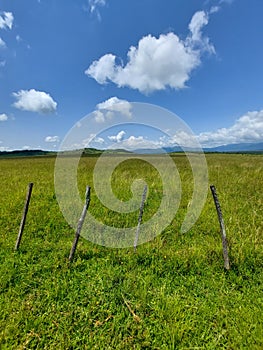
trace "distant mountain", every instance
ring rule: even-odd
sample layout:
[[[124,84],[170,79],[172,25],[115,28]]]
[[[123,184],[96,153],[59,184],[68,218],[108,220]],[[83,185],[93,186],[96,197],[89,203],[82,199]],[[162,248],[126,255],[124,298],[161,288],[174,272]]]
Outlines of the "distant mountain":
[[[232,153],[238,152],[236,153],[249,152],[263,152],[263,142],[259,143],[248,143],[230,144],[221,146],[210,148],[204,148],[203,150],[206,152],[225,152],[229,153],[234,152]]]
[[[205,152],[209,152],[228,153],[241,153],[243,152],[248,153],[252,152],[253,153],[259,152],[259,153],[263,152],[263,142],[259,143],[247,143],[231,144],[215,147],[207,148],[209,147],[203,148],[204,153]],[[188,152],[192,152],[199,151],[198,149],[194,149],[189,147],[185,147],[183,151],[182,147],[176,146],[174,147],[166,147],[162,149],[138,149],[134,151],[134,153],[143,154],[160,154],[165,152],[168,153]]]

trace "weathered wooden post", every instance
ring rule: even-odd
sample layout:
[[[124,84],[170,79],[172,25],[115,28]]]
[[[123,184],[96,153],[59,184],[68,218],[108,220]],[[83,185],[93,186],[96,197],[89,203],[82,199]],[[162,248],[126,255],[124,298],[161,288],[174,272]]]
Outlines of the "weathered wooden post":
[[[138,219],[138,223],[135,237],[134,244],[134,252],[136,252],[139,236],[140,226],[142,219],[144,207],[145,202],[147,193],[147,185],[145,185],[144,190],[142,195],[142,199],[140,207],[139,215]]]
[[[81,231],[85,218],[89,206],[90,200],[90,187],[88,186],[86,187],[85,202],[81,216],[78,223],[75,235],[75,237],[70,253],[69,257],[69,261],[73,261],[72,260],[74,256],[77,245],[80,235]]]
[[[217,196],[216,189],[214,185],[211,185],[210,187],[214,200],[215,206],[217,211],[218,217],[219,222],[221,231],[222,241],[223,250],[224,264],[225,269],[228,270],[230,269],[229,259],[228,252],[228,247],[226,233],[223,217],[219,201]]]
[[[18,250],[19,248],[22,237],[23,232],[26,220],[28,210],[31,196],[33,185],[33,183],[29,183],[28,186],[28,191],[26,196],[26,200],[25,203],[22,217],[20,225],[19,231],[16,242],[15,246],[15,250]]]

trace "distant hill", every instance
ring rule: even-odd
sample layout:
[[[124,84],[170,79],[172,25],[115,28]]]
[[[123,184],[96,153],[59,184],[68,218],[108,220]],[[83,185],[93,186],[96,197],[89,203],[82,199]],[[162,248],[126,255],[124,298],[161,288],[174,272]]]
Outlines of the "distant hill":
[[[0,152],[0,158],[7,158],[26,157],[30,157],[51,156],[55,156],[59,153],[52,151],[34,150],[16,150],[12,151],[4,151]],[[133,153],[122,149],[110,150],[104,150],[106,151],[96,149],[94,148],[85,148],[82,152],[82,156],[97,156],[103,153],[112,154],[122,154]],[[60,153],[66,156],[70,156],[79,155],[79,150],[73,150],[71,151],[65,151]]]
[[[204,153],[205,152],[232,153],[259,153],[263,152],[263,142],[259,143],[247,143],[231,144],[215,147],[208,148],[203,148]],[[181,147],[177,146],[173,147],[166,147],[162,149],[138,149],[134,151],[134,153],[143,154],[160,154],[165,152],[168,153],[173,153],[184,152],[184,151]],[[185,147],[185,152],[190,152],[199,151],[192,148],[186,147]]]
[[[204,148],[203,150],[206,152],[224,152],[229,153],[234,152],[232,153],[253,152],[263,152],[263,142],[259,143],[242,143],[225,145],[211,148]]]
[[[22,157],[26,157],[31,156],[29,157],[42,156],[47,156],[56,155],[56,152],[39,150],[15,150],[13,151],[6,151],[0,152],[0,157]]]

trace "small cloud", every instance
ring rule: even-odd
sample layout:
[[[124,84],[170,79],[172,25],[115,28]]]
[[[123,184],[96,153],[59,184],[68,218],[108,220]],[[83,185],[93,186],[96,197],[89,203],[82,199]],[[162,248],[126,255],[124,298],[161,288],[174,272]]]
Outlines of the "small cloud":
[[[22,40],[23,39],[19,36],[21,35],[16,35],[16,40],[17,42],[21,42]]]
[[[17,93],[13,93],[13,95],[17,100],[18,101],[14,103],[14,107],[21,110],[40,113],[45,114],[52,113],[56,111],[57,104],[48,93],[40,91],[36,91],[35,89],[30,89],[32,90],[21,90]]]
[[[10,12],[2,12],[0,16],[0,29],[5,29],[9,28],[11,30],[13,25],[14,17],[12,13]]]
[[[161,139],[153,141],[148,139],[143,136],[136,136],[132,135],[127,138],[128,139],[123,140],[118,143],[118,147],[121,148],[128,150],[149,149],[158,149],[163,147],[164,145],[163,141]]]
[[[101,21],[101,16],[99,11],[99,7],[104,7],[106,4],[106,0],[89,0],[89,10],[91,14],[96,14],[98,20]]]
[[[0,61],[0,67],[4,67],[6,65],[6,61],[4,60],[5,61]]]
[[[132,106],[128,101],[124,100],[122,100],[116,97],[112,97],[105,101],[98,104],[97,105],[97,110],[93,113],[95,118],[94,118],[96,122],[101,123],[105,122],[107,120],[111,119],[116,112],[120,113],[124,116],[129,118],[132,116],[131,109],[132,111]]]
[[[3,121],[4,121],[8,120],[8,116],[4,113],[2,114],[0,114],[0,122]]]
[[[109,140],[115,142],[119,143],[120,142],[122,141],[126,133],[126,132],[122,130],[123,131],[120,131],[117,135],[113,136],[108,136]]]
[[[101,137],[98,137],[94,139],[93,142],[100,144],[102,144],[106,141]]]
[[[61,139],[57,136],[48,136],[45,138],[45,142],[51,143],[55,142],[59,142],[60,140]]]
[[[0,36],[0,48],[5,48],[6,46],[6,44],[2,38]]]
[[[212,6],[209,12],[211,14],[215,13],[219,11],[220,11],[220,6]]]
[[[107,100],[101,103],[100,103],[96,106],[98,110],[106,110],[114,112],[119,112],[128,117],[131,117],[131,112],[132,106],[128,101],[120,99],[116,97],[112,97]]]
[[[28,145],[24,145],[22,148],[22,150],[30,150],[31,147]]]

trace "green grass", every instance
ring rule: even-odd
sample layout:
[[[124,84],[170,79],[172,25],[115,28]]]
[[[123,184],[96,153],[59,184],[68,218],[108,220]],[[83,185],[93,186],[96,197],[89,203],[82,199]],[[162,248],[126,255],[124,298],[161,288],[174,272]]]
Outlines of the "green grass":
[[[53,177],[55,158],[0,159],[0,191],[1,195],[0,216],[0,349],[7,349],[263,349],[263,252],[262,225],[263,207],[263,155],[207,155],[210,183],[216,186],[224,217],[229,242],[231,270],[224,272],[220,232],[212,196],[208,193],[206,204],[198,221],[187,234],[180,234],[180,229],[192,191],[191,173],[186,158],[180,154],[174,156],[183,183],[183,197],[176,217],[163,233],[150,242],[139,246],[135,255],[132,248],[112,249],[96,245],[81,238],[72,265],[67,261],[74,235],[73,229],[68,226],[59,209],[54,192]],[[144,221],[158,209],[162,188],[159,178],[154,169],[138,160],[121,164],[112,179],[114,193],[124,201],[131,197],[129,187],[134,179],[145,175],[149,185],[149,197],[146,203]],[[100,204],[93,192],[90,210],[94,216],[106,223],[118,226],[136,225],[138,212],[126,215],[112,212]],[[13,251],[21,218],[28,182],[34,182],[32,197],[22,242],[18,252]],[[95,157],[83,157],[79,167],[79,187],[83,194],[86,183],[92,185],[92,170],[96,161]]]

